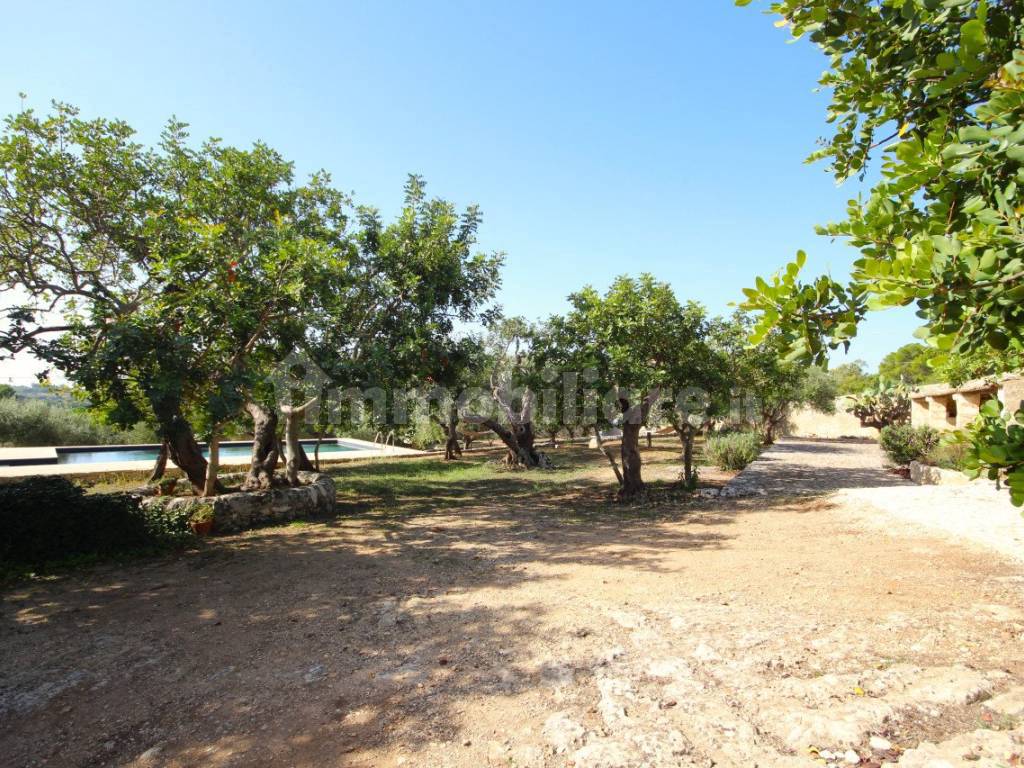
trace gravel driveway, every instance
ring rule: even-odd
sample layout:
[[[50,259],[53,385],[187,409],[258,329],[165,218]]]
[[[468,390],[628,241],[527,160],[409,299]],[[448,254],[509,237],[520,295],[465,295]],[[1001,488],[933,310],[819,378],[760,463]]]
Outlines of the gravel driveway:
[[[940,534],[967,546],[985,548],[1024,561],[1024,519],[1019,508],[1012,507],[1006,489],[997,489],[993,483],[983,480],[963,485],[918,485],[885,470],[883,451],[873,442],[786,439],[778,442],[731,482],[731,486],[746,492],[762,490],[774,496],[802,496],[835,493],[834,499],[860,514],[865,523],[888,531],[889,535]]]

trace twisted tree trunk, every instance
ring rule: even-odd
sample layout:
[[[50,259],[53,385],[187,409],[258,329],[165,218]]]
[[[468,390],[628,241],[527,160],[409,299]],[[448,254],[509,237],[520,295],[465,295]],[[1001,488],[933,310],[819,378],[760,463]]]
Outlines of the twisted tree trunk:
[[[431,419],[440,426],[446,438],[445,451],[445,461],[462,458],[462,450],[459,443],[459,436],[458,429],[459,417],[457,404],[452,404],[448,412],[447,421],[442,420],[435,414],[431,414]]]
[[[496,433],[506,447],[507,451],[505,462],[508,466],[527,469],[548,466],[549,462],[544,454],[538,451],[534,445],[535,439],[532,422],[525,422],[506,426],[491,418],[484,418],[477,422]]]
[[[219,462],[220,425],[218,425],[212,430],[208,448],[209,457],[206,472],[206,476],[202,495],[205,497],[211,497],[217,495],[220,484],[218,480]]]
[[[683,420],[678,422],[673,422],[673,426],[680,440],[682,447],[682,456],[683,470],[681,478],[684,484],[688,487],[692,484],[693,472],[692,466],[693,462],[693,447],[696,430],[688,421]]]
[[[153,483],[157,482],[163,478],[166,470],[166,465],[168,458],[168,445],[166,440],[163,440],[160,448],[152,471],[147,481]]]
[[[299,485],[298,471],[314,471],[305,454],[299,441],[299,424],[306,409],[318,399],[314,397],[301,406],[281,406],[281,410],[285,417],[285,440],[287,461],[286,462],[286,476],[289,484],[294,487]],[[310,468],[306,470],[300,464],[299,458],[300,454]]]
[[[254,435],[250,467],[247,476],[243,482],[242,489],[247,491],[264,490],[272,488],[274,472],[279,458],[276,435],[278,423],[277,413],[251,401],[245,404],[245,409],[253,420]]]
[[[647,419],[651,406],[660,394],[660,388],[655,387],[640,403],[633,405],[624,397],[619,400],[622,417],[622,434],[620,455],[622,470],[622,477],[618,497],[623,500],[631,500],[643,495],[645,488],[641,472],[642,462],[639,446],[640,431]]]
[[[207,462],[195,438],[190,424],[179,411],[176,403],[161,402],[156,404],[154,408],[158,421],[162,440],[167,446],[168,455],[172,462],[184,472],[194,491],[198,495],[203,493],[205,489]]]

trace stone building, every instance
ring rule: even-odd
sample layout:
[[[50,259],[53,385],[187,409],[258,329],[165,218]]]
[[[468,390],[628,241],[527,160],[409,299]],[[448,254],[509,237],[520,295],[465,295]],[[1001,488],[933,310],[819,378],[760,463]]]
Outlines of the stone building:
[[[1007,374],[1002,376],[968,381],[957,387],[944,384],[924,385],[911,393],[911,422],[913,426],[929,426],[942,430],[962,428],[970,424],[976,417],[980,408],[986,401],[996,398],[1003,404],[1004,409],[1014,412],[1023,406],[1024,398],[1024,376],[1013,374]]]

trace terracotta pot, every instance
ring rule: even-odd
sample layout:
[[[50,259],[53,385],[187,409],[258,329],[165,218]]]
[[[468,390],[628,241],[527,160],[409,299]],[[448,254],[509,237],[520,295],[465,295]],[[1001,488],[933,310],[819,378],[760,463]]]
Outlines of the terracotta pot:
[[[190,521],[189,525],[194,534],[198,536],[207,536],[211,534],[214,526],[214,522],[211,518],[210,520]]]

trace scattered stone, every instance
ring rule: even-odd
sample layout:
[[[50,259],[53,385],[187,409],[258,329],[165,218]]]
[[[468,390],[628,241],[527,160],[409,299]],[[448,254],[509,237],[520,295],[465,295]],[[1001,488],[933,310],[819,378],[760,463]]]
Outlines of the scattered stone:
[[[136,759],[137,764],[141,766],[149,765],[154,763],[162,752],[162,747],[158,745],[150,748],[140,754]]]
[[[916,682],[909,687],[903,694],[910,704],[947,706],[966,705],[979,701],[990,695],[993,684],[982,673],[961,666],[927,669]]]
[[[845,763],[851,765],[855,765],[860,763],[860,757],[854,750],[850,749],[844,753],[843,758]]]
[[[569,718],[565,712],[560,712],[552,715],[546,720],[542,730],[544,737],[557,753],[563,753],[582,744],[585,733],[585,729],[580,724]]]
[[[870,698],[860,698],[829,708],[802,709],[774,708],[762,713],[766,728],[782,738],[788,747],[796,751],[803,749],[809,744],[828,744],[845,749],[860,746],[868,733],[893,716],[894,710],[892,705],[883,700]]]
[[[873,751],[886,752],[892,749],[892,745],[890,741],[880,736],[875,735],[870,737],[869,742],[869,746]]]
[[[996,731],[982,729],[958,735],[941,743],[925,742],[907,751],[900,757],[899,768],[997,768],[1018,764],[1024,752],[1024,730]]]
[[[1024,716],[1024,686],[1013,688],[983,703],[984,707],[998,714],[1013,717]]]
[[[310,667],[303,676],[304,683],[311,684],[318,682],[326,678],[326,669],[323,664],[317,663]]]

